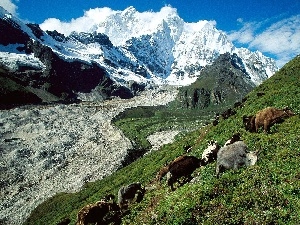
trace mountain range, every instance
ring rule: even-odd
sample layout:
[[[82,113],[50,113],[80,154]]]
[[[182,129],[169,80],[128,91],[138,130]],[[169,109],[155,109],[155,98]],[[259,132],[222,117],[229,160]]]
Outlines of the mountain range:
[[[90,182],[100,180],[116,171],[121,171],[131,151],[136,154],[137,139],[127,139],[120,129],[111,124],[111,120],[127,109],[139,106],[159,106],[171,103],[165,107],[170,111],[162,111],[159,115],[157,108],[149,110],[162,120],[171,119],[174,123],[166,122],[165,129],[160,123],[152,125],[158,130],[173,129],[177,123],[182,131],[192,130],[191,123],[194,127],[207,123],[189,115],[198,115],[201,110],[190,110],[193,114],[186,114],[190,109],[202,109],[216,105],[226,107],[241,99],[256,86],[272,76],[277,69],[275,62],[258,51],[252,53],[249,49],[235,47],[224,32],[217,30],[214,23],[210,21],[200,21],[196,23],[187,23],[180,18],[174,8],[164,7],[159,17],[150,18],[130,7],[122,11],[116,11],[96,23],[86,24],[87,28],[84,32],[59,33],[55,30],[43,30],[38,24],[26,24],[0,7],[0,109],[12,104],[37,103],[62,101],[66,103],[71,103],[83,100],[78,104],[56,104],[20,107],[9,110],[0,110],[0,126],[2,153],[1,163],[4,173],[1,173],[1,186],[4,191],[0,203],[0,224],[21,224],[30,215],[28,224],[56,224],[62,217],[70,215],[55,204],[50,204],[56,208],[51,210],[43,200],[55,199],[53,195],[60,193],[73,192],[90,187]],[[60,212],[49,220],[45,215],[39,217],[46,223],[36,222],[40,214],[31,211],[40,204],[45,205],[46,212]],[[168,160],[171,160],[185,145],[200,141],[198,132],[196,138],[189,141],[184,140],[174,148],[177,152],[168,151]],[[220,132],[227,132],[216,138],[222,142],[234,131],[222,125]],[[184,114],[184,118],[195,120],[186,124],[179,118],[169,115],[171,111]],[[246,108],[249,114],[260,108],[257,103]],[[280,104],[296,105],[297,98],[291,98],[292,103],[283,100]],[[76,211],[83,203],[74,206],[72,201],[72,209],[64,206],[64,209]],[[68,207],[67,198],[58,202]],[[142,122],[141,129],[137,133],[142,133],[146,128]],[[151,178],[155,170],[148,169],[152,175],[147,177],[147,182]],[[164,164],[162,159],[154,168]],[[182,87],[174,90],[169,85]],[[155,119],[145,118],[150,124]],[[274,93],[266,95],[272,100]],[[204,117],[210,121],[210,114]],[[95,190],[106,190],[106,188],[96,188]],[[114,100],[98,102],[110,98]],[[105,185],[114,183],[103,181]],[[271,90],[280,90],[279,86]],[[126,99],[122,101],[114,96]],[[208,109],[213,113],[217,109]],[[38,212],[45,213],[38,207]],[[255,136],[252,144],[256,143]],[[247,104],[252,102],[251,98]]]
[[[181,19],[174,8],[166,6],[162,9],[163,13],[159,17],[149,20],[144,13],[137,12],[132,6],[122,11],[117,11],[105,18],[100,22],[88,25],[88,32],[72,32],[68,35],[53,31],[44,31],[36,24],[26,24],[0,7],[0,28],[2,34],[0,38],[0,64],[3,90],[1,95],[4,100],[10,93],[10,84],[14,82],[26,89],[33,96],[34,102],[46,102],[56,100],[97,100],[117,96],[128,99],[143,90],[166,84],[184,86],[189,85],[196,81],[204,67],[213,63],[221,54],[228,53],[235,56],[239,68],[249,79],[250,85],[257,85],[271,76],[277,69],[274,59],[266,57],[260,52],[252,52],[248,49],[235,47],[224,32],[217,30],[214,23],[210,21],[200,21],[196,23],[187,23]]]

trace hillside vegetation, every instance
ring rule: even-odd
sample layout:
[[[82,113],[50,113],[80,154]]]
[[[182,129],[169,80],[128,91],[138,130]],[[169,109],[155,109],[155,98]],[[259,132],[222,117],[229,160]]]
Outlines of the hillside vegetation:
[[[202,109],[226,106],[228,107],[238,101],[252,90],[254,89],[255,85],[246,71],[241,65],[242,63],[240,58],[235,54],[230,55],[228,52],[220,55],[212,64],[204,67],[201,72],[201,76],[197,78],[197,80],[189,86],[181,87],[176,101],[173,103],[181,107]]]
[[[0,109],[11,108],[9,107],[25,104],[36,103],[40,103],[43,101],[29,90],[31,89],[26,88],[26,86],[22,85],[21,82],[17,82],[10,77],[8,72],[0,66]]]
[[[128,138],[134,142],[135,148],[133,155],[138,156],[146,151],[151,147],[147,139],[148,136],[156,131],[169,130],[189,131],[197,129],[203,125],[208,124],[216,113],[221,113],[239,101],[255,87],[249,76],[244,69],[240,68],[238,63],[239,59],[236,54],[230,55],[229,52],[221,55],[210,65],[208,65],[202,69],[200,77],[191,85],[180,87],[179,92],[175,100],[166,106],[152,107],[140,107],[127,110],[118,115],[114,120],[114,124],[120,128]],[[134,158],[128,160],[131,162]]]
[[[217,126],[208,125],[177,137],[176,141],[162,147],[159,151],[150,153],[102,180],[86,184],[79,193],[60,193],[45,202],[35,209],[24,224],[56,224],[65,217],[72,219],[71,224],[75,224],[77,212],[85,205],[96,201],[109,193],[116,194],[119,188],[123,185],[138,181],[146,186],[155,188],[147,191],[145,197],[142,202],[133,204],[130,208],[131,213],[123,219],[123,224],[237,224],[298,224],[300,208],[300,115],[300,57],[298,56],[287,64],[278,72],[247,95],[247,100],[242,108],[237,110],[237,114],[226,120],[221,120]],[[194,173],[195,179],[191,182],[182,186],[171,192],[163,180],[162,184],[155,183],[154,178],[161,167],[183,153],[183,146],[192,145],[192,151],[188,154],[200,157],[209,140],[217,140],[222,146],[235,132],[239,132],[250,150],[261,150],[256,166],[226,171],[217,179],[215,175],[215,162],[199,169]],[[282,108],[287,106],[293,110],[296,115],[279,124],[272,125],[270,134],[261,133],[250,133],[245,131],[242,121],[243,115],[251,115],[268,106]],[[133,126],[142,126],[141,121],[131,118]],[[265,93],[259,97],[257,93]],[[145,117],[143,112],[139,118]]]

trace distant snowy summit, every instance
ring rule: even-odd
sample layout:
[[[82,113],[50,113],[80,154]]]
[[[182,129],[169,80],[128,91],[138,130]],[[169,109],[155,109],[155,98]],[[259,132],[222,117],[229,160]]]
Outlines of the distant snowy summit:
[[[194,23],[186,23],[179,16],[176,9],[168,6],[162,8],[159,12],[138,12],[134,7],[130,7],[122,11],[116,11],[106,8],[96,9],[88,13],[93,15],[86,15],[86,19],[91,22],[83,27],[73,27],[78,32],[107,34],[112,44],[127,56],[137,62],[139,66],[147,71],[148,78],[165,82],[170,84],[185,85],[192,83],[200,74],[202,68],[208,64],[211,64],[219,55],[227,52],[236,54],[241,57],[245,68],[251,77],[254,83],[258,84],[273,74],[277,69],[274,60],[266,57],[260,52],[252,52],[244,48],[236,48],[228,38],[226,34],[216,29],[214,21],[201,21]],[[52,26],[53,22],[49,21],[41,25],[44,30]],[[68,35],[70,31],[61,29],[60,32]],[[117,67],[120,69],[128,69],[121,67]],[[64,26],[57,26],[58,29]]]
[[[75,26],[71,32],[70,27],[56,19],[48,19],[41,26],[42,30],[37,26],[30,25],[30,29],[18,19],[1,9],[0,14],[2,21],[12,21],[32,40],[50,48],[60,58],[69,62],[78,61],[96,65],[105,70],[107,76],[116,84],[130,88],[133,83],[150,87],[163,84],[178,85],[188,85],[194,82],[201,74],[203,67],[210,64],[221,54],[228,52],[237,55],[240,59],[240,66],[249,76],[254,84],[259,84],[264,80],[273,75],[278,69],[274,60],[265,56],[260,51],[253,52],[244,48],[236,48],[224,32],[217,30],[213,21],[201,21],[194,23],[186,23],[179,16],[176,9],[166,6],[158,12],[139,12],[131,6],[123,11],[115,11],[108,8],[97,8],[84,17],[89,21],[82,26]],[[24,60],[30,56],[24,57],[26,44],[19,42],[4,44],[0,37],[0,63],[16,67],[16,62],[26,64]],[[36,55],[29,60],[32,65],[36,57],[36,66],[43,67],[43,63]],[[13,54],[14,63],[7,55],[9,53]]]

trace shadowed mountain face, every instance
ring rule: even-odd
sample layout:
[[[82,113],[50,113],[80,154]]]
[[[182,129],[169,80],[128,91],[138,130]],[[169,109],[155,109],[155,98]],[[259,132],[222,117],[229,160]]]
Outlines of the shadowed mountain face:
[[[1,32],[0,39],[0,43],[3,45],[13,44],[20,43],[18,44],[23,44],[27,43],[30,39],[28,35],[23,31],[19,25],[12,20],[6,19],[7,20],[1,19],[0,20],[0,28]]]
[[[207,66],[202,70],[201,75],[194,83],[181,89],[177,99],[179,106],[185,108],[197,108],[202,109],[216,105],[231,105],[240,100],[256,86],[251,80],[249,75],[246,71],[241,59],[235,54],[231,55],[227,53],[219,56],[212,65]]]
[[[66,60],[53,51],[53,49],[43,44],[44,33],[36,24],[28,24],[27,33],[22,28],[17,22],[10,18],[0,18],[0,28],[4,31],[0,38],[0,44],[8,48],[12,45],[16,45],[16,52],[17,52],[25,58],[23,63],[18,57],[14,59],[18,53],[9,53],[3,56],[4,60],[0,60],[0,67],[1,87],[0,100],[1,108],[9,108],[15,105],[29,104],[53,101],[63,101],[72,102],[77,99],[77,93],[89,93],[97,87],[98,93],[103,100],[112,96],[118,96],[122,98],[130,98],[134,96],[129,88],[119,85],[107,76],[107,72],[95,62],[86,62],[78,59]],[[33,40],[28,31],[32,32],[39,39]],[[11,62],[17,65],[12,70],[9,66]],[[36,62],[31,63],[25,62],[32,60]],[[5,56],[9,63],[5,62]],[[49,94],[53,97],[48,98]],[[135,89],[140,89],[140,86]],[[96,38],[102,38],[97,36]]]
[[[252,52],[247,49],[235,47],[225,34],[215,28],[213,24],[205,21],[195,24],[186,23],[177,15],[176,11],[171,10],[166,18],[159,18],[149,26],[139,17],[139,13],[132,7],[116,14],[100,24],[89,24],[91,33],[81,32],[73,32],[69,35],[61,34],[56,31],[44,31],[36,24],[26,24],[0,7],[0,26],[1,30],[0,45],[0,67],[8,71],[7,75],[16,82],[24,87],[33,88],[37,91],[32,92],[46,103],[49,99],[40,94],[52,95],[59,100],[75,101],[83,92],[88,100],[96,96],[102,100],[116,95],[122,98],[130,98],[146,88],[152,88],[163,84],[180,85],[188,85],[206,75],[201,72],[206,65],[210,65],[223,53],[228,52],[235,55],[235,60],[232,64],[236,71],[240,70],[245,74],[257,85],[272,75],[277,69],[274,60],[266,57],[259,52]],[[208,90],[197,90],[193,95],[193,102],[189,103],[189,107],[197,107],[201,105],[199,99],[209,94]],[[232,83],[235,76],[225,71],[221,71],[225,79]],[[219,91],[215,89],[214,94],[217,102],[222,100],[220,96]]]
[[[100,84],[101,84],[102,88],[102,94],[106,97],[113,95],[120,94],[120,97],[127,98],[133,97],[128,89],[120,87],[119,90],[117,86],[113,87],[115,85],[113,81],[106,76],[105,70],[94,63],[89,64],[84,62],[78,61],[71,61],[69,62],[62,59],[53,52],[50,47],[45,46],[38,42],[30,42],[27,46],[31,52],[33,52],[36,57],[39,58],[46,67],[43,73],[42,79],[44,79],[44,82],[50,84],[48,91],[58,96],[62,96],[64,94],[69,97],[73,97],[72,93],[82,92],[86,93],[89,92]]]

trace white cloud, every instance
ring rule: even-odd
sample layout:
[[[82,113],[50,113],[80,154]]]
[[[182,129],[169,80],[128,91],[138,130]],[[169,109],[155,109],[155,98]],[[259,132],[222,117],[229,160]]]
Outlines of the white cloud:
[[[87,11],[85,11],[83,16],[72,20],[68,22],[61,21],[58,19],[54,18],[50,18],[46,20],[41,24],[40,25],[41,29],[46,30],[56,30],[61,33],[68,35],[73,31],[81,32],[85,32],[89,31],[92,26],[98,23],[99,23],[103,22],[106,18],[115,13],[115,11],[114,11],[109,8],[105,7],[106,8],[99,8],[91,9]]]
[[[69,35],[72,31],[81,32],[86,32],[95,31],[107,34],[112,42],[117,45],[121,43],[125,40],[134,36],[138,36],[141,32],[142,34],[151,33],[157,29],[163,19],[168,19],[172,15],[177,15],[177,10],[170,6],[166,6],[161,8],[159,12],[148,11],[139,13],[141,12],[136,11],[133,7],[129,7],[123,11],[117,11],[106,7],[102,8],[89,9],[88,11],[85,11],[83,17],[75,18],[70,21],[62,21],[58,19],[54,18],[50,18],[46,20],[40,25],[41,29],[46,30],[55,30],[62,34]],[[134,19],[131,19],[131,15],[134,15]],[[109,17],[111,17],[113,17],[111,22]],[[108,23],[105,21],[109,21]]]
[[[300,15],[294,16],[277,21],[270,24],[270,20],[259,22],[252,22],[244,23],[240,17],[237,22],[243,23],[243,27],[239,30],[230,32],[229,35],[230,39],[234,42],[247,45],[251,49],[256,50],[273,55],[277,61],[278,66],[280,67],[297,55],[300,54]]]
[[[245,44],[250,42],[254,39],[255,31],[259,25],[253,22],[245,23],[243,23],[243,21],[240,17],[237,21],[242,24],[243,24],[243,26],[240,30],[236,31],[233,31],[229,33],[229,37],[232,41],[236,41],[242,44]]]
[[[44,21],[40,26],[43,30],[56,30],[61,33],[68,35],[73,31],[82,32],[86,32],[90,30],[95,24],[99,24],[104,21],[109,17],[118,13],[120,17],[128,12],[130,13],[135,11],[134,7],[129,7],[123,11],[119,11],[113,10],[107,7],[103,8],[96,8],[85,11],[83,16],[69,21],[62,21],[58,19],[54,18],[50,18]],[[171,14],[177,14],[177,10],[169,6],[165,6],[158,12],[148,11],[140,13],[136,11],[136,15],[137,20],[143,21],[148,26],[140,29],[148,29],[151,25],[155,24],[155,29],[158,22],[161,22],[161,18],[167,18]],[[135,20],[130,23],[136,25]],[[132,26],[128,23],[128,27]],[[118,23],[118,21],[115,22]]]
[[[258,47],[265,51],[277,54],[287,51],[295,51],[300,50],[300,15],[298,15],[278,22],[273,24],[262,33],[257,35],[255,39],[251,42],[250,47]]]
[[[17,11],[18,7],[17,6],[14,2],[16,1],[13,0],[1,0],[0,2],[0,6],[2,7],[9,12],[14,15],[17,15]]]
[[[242,23],[243,23],[243,19],[242,18],[238,18],[237,21],[237,22]]]

